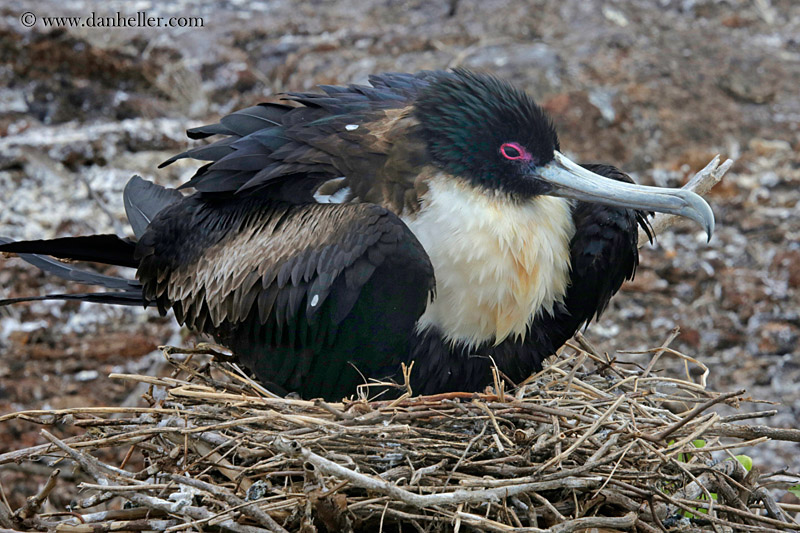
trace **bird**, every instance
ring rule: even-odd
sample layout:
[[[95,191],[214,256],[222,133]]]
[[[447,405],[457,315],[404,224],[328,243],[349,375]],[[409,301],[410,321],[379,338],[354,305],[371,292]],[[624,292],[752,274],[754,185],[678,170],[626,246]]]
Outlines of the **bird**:
[[[125,187],[122,198],[133,236],[107,234],[15,242],[3,237],[0,251],[15,254],[45,271],[75,282],[103,287],[107,291],[22,297],[0,301],[0,305],[46,298],[156,307],[162,315],[172,310],[178,322],[230,349],[241,364],[274,393],[336,400],[352,395],[362,384],[402,384],[419,394],[482,390],[491,382],[493,366],[514,385],[523,382],[580,329],[599,316],[625,280],[633,279],[638,263],[638,227],[652,240],[648,217],[654,212],[677,214],[697,222],[711,239],[715,216],[706,201],[688,190],[641,186],[615,166],[574,163],[562,153],[554,123],[531,95],[492,74],[459,69],[371,75],[367,84],[321,85],[317,92],[288,92],[282,98],[232,112],[217,123],[187,130],[189,139],[218,139],[169,158],[161,167],[186,158],[205,162],[187,182],[173,190],[134,175]],[[100,275],[62,259],[94,262],[136,268],[136,279]],[[397,387],[376,388],[377,394],[396,394]]]

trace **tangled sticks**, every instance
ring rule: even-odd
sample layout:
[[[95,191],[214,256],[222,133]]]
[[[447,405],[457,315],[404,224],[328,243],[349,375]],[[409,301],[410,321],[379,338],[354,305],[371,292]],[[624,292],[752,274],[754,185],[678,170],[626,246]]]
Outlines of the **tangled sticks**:
[[[112,407],[23,412],[1,417],[0,423],[16,418],[46,424],[58,423],[84,430],[80,436],[61,439],[43,431],[50,443],[0,455],[0,464],[25,464],[58,458],[62,472],[71,461],[89,478],[70,486],[53,476],[48,490],[82,490],[70,514],[41,513],[40,507],[47,494],[39,494],[15,514],[4,508],[2,528],[44,528],[75,532],[126,529],[177,531],[213,526],[230,531],[369,531],[402,529],[412,531],[575,531],[589,528],[665,530],[680,526],[685,530],[721,527],[744,531],[800,530],[798,526],[766,488],[798,481],[785,475],[763,475],[729,452],[776,439],[800,441],[800,430],[744,424],[751,418],[772,416],[776,410],[722,416],[716,408],[751,401],[740,391],[720,395],[689,379],[669,378],[597,355],[581,337],[558,360],[522,384],[510,384],[496,376],[496,385],[482,394],[452,393],[426,397],[405,396],[392,402],[359,400],[337,403],[264,397],[256,383],[230,370],[230,364],[168,357],[175,370],[169,378],[117,374],[111,377],[150,384],[147,408]],[[703,365],[669,348],[668,341],[652,352]],[[119,466],[99,460],[118,452]],[[118,510],[120,499],[132,504]]]

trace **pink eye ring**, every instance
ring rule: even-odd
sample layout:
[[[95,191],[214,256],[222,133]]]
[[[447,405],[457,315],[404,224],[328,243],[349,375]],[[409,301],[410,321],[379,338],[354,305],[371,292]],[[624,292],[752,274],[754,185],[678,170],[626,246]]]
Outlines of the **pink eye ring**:
[[[501,144],[500,152],[503,157],[509,160],[530,160],[531,158],[530,154],[519,144],[515,142]]]

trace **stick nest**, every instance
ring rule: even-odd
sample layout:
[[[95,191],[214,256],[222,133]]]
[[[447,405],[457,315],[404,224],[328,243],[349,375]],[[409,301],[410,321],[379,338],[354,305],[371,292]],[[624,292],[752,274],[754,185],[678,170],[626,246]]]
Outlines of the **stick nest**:
[[[496,371],[493,385],[483,393],[452,393],[417,398],[408,391],[395,401],[356,400],[334,403],[269,397],[260,385],[206,356],[175,357],[175,350],[164,349],[173,369],[171,376],[111,375],[149,385],[143,408],[109,407],[15,413],[4,417],[80,428],[82,434],[62,440],[43,430],[49,443],[0,455],[0,464],[40,461],[54,469],[47,486],[14,513],[0,501],[0,527],[8,529],[45,529],[70,532],[126,530],[223,530],[239,532],[506,531],[755,531],[800,530],[788,512],[799,509],[774,501],[774,495],[797,481],[784,472],[767,476],[732,453],[771,439],[800,441],[800,431],[743,424],[744,420],[771,415],[776,411],[721,416],[718,408],[752,401],[741,391],[723,394],[710,391],[703,384],[708,371],[698,362],[662,345],[646,369],[608,360],[579,337],[553,363],[521,385],[508,384]],[[74,466],[81,497],[68,513],[44,513],[41,506],[52,489],[69,481],[57,479],[59,471]],[[664,353],[704,372],[699,381],[661,377],[651,369]],[[110,465],[106,457],[125,457]]]

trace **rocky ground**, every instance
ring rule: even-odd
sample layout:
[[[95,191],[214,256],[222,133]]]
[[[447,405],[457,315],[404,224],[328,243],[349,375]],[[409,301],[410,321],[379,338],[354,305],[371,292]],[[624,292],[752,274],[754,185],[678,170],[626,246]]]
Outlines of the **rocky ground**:
[[[303,3],[288,1],[149,2],[9,1],[0,10],[0,236],[33,238],[125,230],[120,190],[134,172],[169,186],[192,175],[191,163],[156,171],[157,163],[188,145],[182,131],[283,90],[308,89],[319,83],[364,82],[369,72],[408,71],[462,65],[507,77],[533,93],[555,118],[565,151],[579,160],[613,162],[646,184],[677,186],[719,152],[737,163],[709,198],[717,217],[717,232],[709,244],[692,224],[680,224],[643,251],[638,278],[624,287],[602,319],[587,330],[587,339],[613,355],[642,363],[645,357],[617,352],[656,347],[675,325],[682,329],[673,347],[708,364],[715,390],[746,388],[754,396],[780,403],[771,424],[795,428],[800,416],[800,183],[800,5],[792,0],[640,0],[626,2],[455,0],[444,2],[372,0]],[[132,396],[130,386],[105,379],[110,371],[154,371],[157,344],[183,342],[172,322],[145,311],[55,302],[0,309],[0,413],[32,408],[118,403]],[[46,27],[45,16],[114,17],[118,11],[125,16],[202,17],[202,28]],[[0,298],[74,289],[10,259],[1,262]],[[799,446],[766,444],[755,459],[766,469],[800,469]],[[34,425],[3,424],[0,450],[29,446],[40,439]],[[31,491],[9,489],[27,474],[7,469],[0,480],[16,503]],[[680,372],[683,365],[667,356],[665,372]],[[37,17],[32,29],[23,26],[25,11]]]

